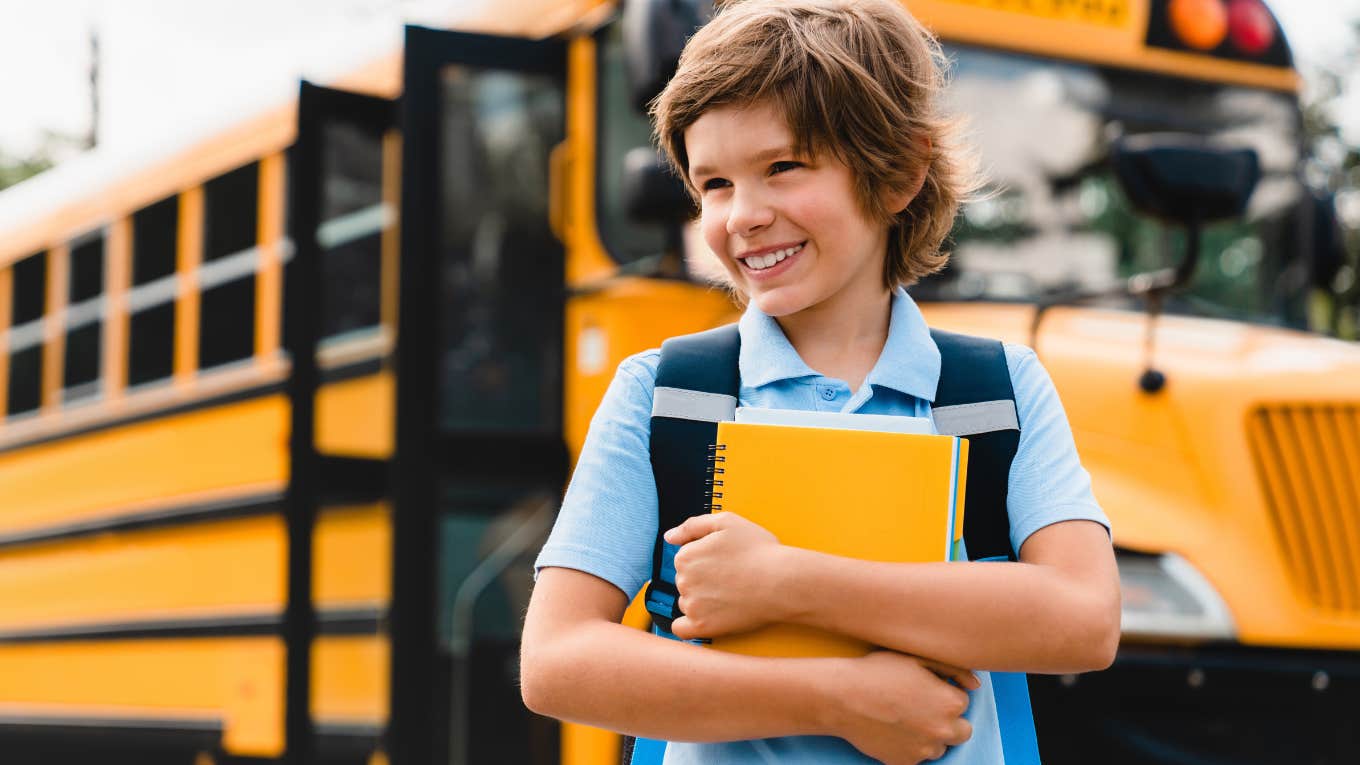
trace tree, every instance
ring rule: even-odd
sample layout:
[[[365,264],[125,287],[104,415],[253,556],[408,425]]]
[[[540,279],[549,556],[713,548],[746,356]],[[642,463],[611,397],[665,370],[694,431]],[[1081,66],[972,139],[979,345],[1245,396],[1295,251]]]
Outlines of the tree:
[[[1317,192],[1335,199],[1345,261],[1327,289],[1318,291],[1313,302],[1313,324],[1317,329],[1350,339],[1360,338],[1360,147],[1348,141],[1340,122],[1348,78],[1360,78],[1360,20],[1351,21],[1353,42],[1329,60],[1315,63],[1308,73],[1310,84],[1304,105],[1304,127],[1309,156],[1306,176]]]

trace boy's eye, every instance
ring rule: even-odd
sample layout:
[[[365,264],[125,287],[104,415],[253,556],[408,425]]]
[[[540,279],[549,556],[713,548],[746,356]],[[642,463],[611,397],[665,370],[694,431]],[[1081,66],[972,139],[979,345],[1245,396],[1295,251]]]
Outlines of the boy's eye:
[[[704,181],[701,188],[704,190],[711,190],[725,187],[725,186],[730,185],[726,179],[720,178],[711,178]]]
[[[794,161],[779,161],[771,164],[770,169],[771,174],[781,173],[802,166],[801,163]]]

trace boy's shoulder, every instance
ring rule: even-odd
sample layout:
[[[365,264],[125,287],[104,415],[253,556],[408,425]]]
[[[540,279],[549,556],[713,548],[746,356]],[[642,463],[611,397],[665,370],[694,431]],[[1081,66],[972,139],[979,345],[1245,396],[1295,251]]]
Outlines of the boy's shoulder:
[[[629,356],[622,360],[617,367],[616,376],[632,378],[648,396],[652,395],[661,357],[661,352],[659,348],[652,348]]]
[[[1026,374],[1035,368],[1042,368],[1035,351],[1026,345],[1002,341],[1003,348],[1008,366],[1013,380],[1019,375]]]

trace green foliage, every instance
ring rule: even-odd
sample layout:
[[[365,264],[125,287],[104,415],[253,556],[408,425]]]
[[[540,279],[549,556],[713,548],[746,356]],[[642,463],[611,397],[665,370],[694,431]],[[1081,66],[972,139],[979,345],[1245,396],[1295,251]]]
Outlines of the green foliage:
[[[28,178],[38,174],[52,167],[56,164],[50,153],[45,150],[41,150],[29,156],[13,156],[0,150],[0,190],[16,184]]]
[[[1334,195],[1339,204],[1341,233],[1346,262],[1331,285],[1315,290],[1309,307],[1310,325],[1315,329],[1347,339],[1360,339],[1360,217],[1356,213],[1360,198],[1360,146],[1348,144],[1340,123],[1341,112],[1346,108],[1343,97],[1347,79],[1360,76],[1360,45],[1353,43],[1329,61],[1321,62],[1308,72],[1311,87],[1303,108],[1304,127],[1309,156],[1307,177],[1321,191]],[[1360,21],[1352,21],[1353,40],[1360,41]]]

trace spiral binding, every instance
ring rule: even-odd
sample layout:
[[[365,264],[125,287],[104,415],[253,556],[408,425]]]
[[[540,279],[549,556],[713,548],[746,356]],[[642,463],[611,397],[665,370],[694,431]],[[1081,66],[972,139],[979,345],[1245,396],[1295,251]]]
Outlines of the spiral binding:
[[[705,480],[705,484],[709,489],[710,499],[707,505],[708,512],[722,511],[722,505],[715,501],[723,498],[723,493],[717,490],[724,486],[724,480],[715,478],[715,476],[725,474],[725,467],[719,467],[717,463],[726,463],[726,456],[717,454],[717,452],[726,450],[726,444],[709,444],[708,449],[706,473],[709,477]]]

